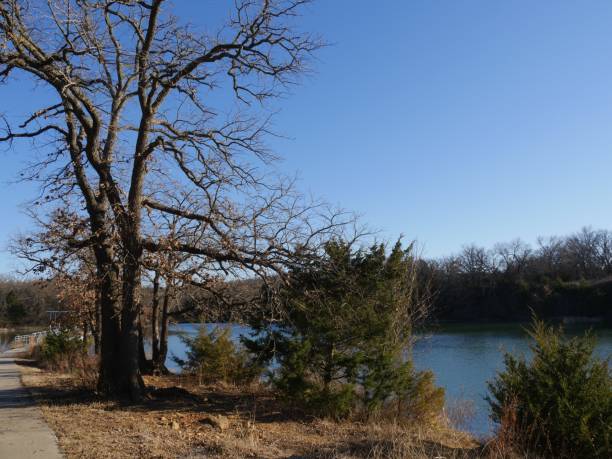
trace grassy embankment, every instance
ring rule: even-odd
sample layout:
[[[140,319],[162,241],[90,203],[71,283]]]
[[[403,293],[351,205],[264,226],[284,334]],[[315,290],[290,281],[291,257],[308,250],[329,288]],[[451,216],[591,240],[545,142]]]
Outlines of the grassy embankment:
[[[305,416],[283,404],[268,391],[258,386],[240,389],[229,386],[199,386],[191,379],[181,376],[147,377],[146,382],[150,389],[146,400],[139,404],[127,404],[121,401],[103,399],[89,388],[92,382],[83,377],[44,370],[24,364],[22,381],[32,392],[41,406],[45,418],[57,435],[62,449],[68,458],[175,457],[250,457],[273,458],[287,457],[328,458],[424,458],[437,457],[452,458],[507,457],[495,453],[499,445],[493,444],[483,447],[468,434],[454,429],[446,419],[440,419],[422,425],[402,424],[384,420],[365,422],[337,422]]]

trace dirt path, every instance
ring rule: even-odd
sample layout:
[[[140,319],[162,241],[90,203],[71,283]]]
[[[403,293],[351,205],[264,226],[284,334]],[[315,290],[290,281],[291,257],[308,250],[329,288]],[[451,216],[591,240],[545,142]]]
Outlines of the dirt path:
[[[57,440],[53,432],[44,421],[40,410],[32,399],[28,392],[22,385],[20,379],[20,371],[13,358],[0,356],[0,458],[15,458],[24,459],[35,458],[56,459],[62,457],[57,445]]]

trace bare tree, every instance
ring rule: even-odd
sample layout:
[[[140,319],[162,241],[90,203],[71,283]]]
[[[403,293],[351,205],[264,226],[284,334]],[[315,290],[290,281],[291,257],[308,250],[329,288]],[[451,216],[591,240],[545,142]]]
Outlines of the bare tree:
[[[35,111],[18,126],[6,121],[0,143],[32,138],[49,153],[26,174],[41,181],[48,200],[67,194],[77,194],[89,228],[100,291],[102,343],[99,387],[103,392],[141,397],[143,387],[138,358],[138,325],[143,258],[146,253],[180,252],[199,258],[193,273],[206,283],[219,274],[234,278],[249,273],[263,277],[272,272],[283,273],[283,264],[294,252],[339,223],[337,214],[313,227],[310,205],[304,205],[294,193],[290,182],[272,180],[260,168],[274,159],[262,142],[269,132],[265,102],[278,96],[305,71],[308,56],[320,46],[319,39],[295,31],[291,24],[306,0],[238,0],[227,22],[215,34],[204,33],[172,16],[165,0],[5,0],[0,3],[0,80],[9,85],[26,73],[39,85],[50,89],[56,101]],[[198,236],[187,239],[165,236],[154,225],[164,215],[176,216]],[[238,104],[230,103],[225,111],[210,104],[216,91],[232,94]]]
[[[534,257],[536,272],[539,274],[558,275],[562,268],[564,240],[558,237],[538,237]]]
[[[459,270],[470,277],[477,278],[488,273],[492,272],[495,268],[491,255],[491,253],[484,248],[472,244],[464,246],[460,254],[457,259]]]
[[[500,266],[507,274],[521,276],[525,271],[532,255],[532,249],[528,244],[519,239],[515,239],[506,243],[499,243],[494,246],[494,253],[500,260]]]
[[[601,269],[600,262],[600,250],[602,233],[589,227],[583,227],[581,230],[573,234],[566,239],[564,246],[564,257],[569,268],[574,276],[589,279],[596,277]]]
[[[607,230],[599,230],[598,233],[597,256],[596,254],[597,263],[600,269],[607,275],[612,274],[612,232]]]

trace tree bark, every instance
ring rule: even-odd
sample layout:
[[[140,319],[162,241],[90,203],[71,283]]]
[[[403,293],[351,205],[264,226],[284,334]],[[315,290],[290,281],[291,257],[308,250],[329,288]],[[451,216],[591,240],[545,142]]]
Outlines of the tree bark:
[[[117,288],[116,273],[103,263],[99,262],[102,280],[100,304],[101,308],[101,325],[100,370],[98,384],[99,391],[108,395],[115,394],[120,390],[119,376],[120,372],[118,358],[119,357],[120,331],[118,316],[119,307],[115,293]]]
[[[100,352],[100,339],[101,325],[100,296],[98,291],[96,303],[95,318],[92,329],[92,334],[94,342],[94,354],[99,356]]]
[[[160,341],[158,321],[159,311],[159,297],[160,275],[159,271],[156,271],[153,282],[153,292],[151,316],[151,332],[152,354],[152,359],[154,363],[155,367],[159,361]]]
[[[167,374],[168,372],[165,363],[168,351],[168,324],[170,316],[169,313],[169,306],[171,294],[171,290],[170,287],[166,286],[163,300],[161,317],[160,330],[159,350],[156,361],[154,359],[154,365],[156,370],[163,374]]]
[[[121,321],[121,329],[120,380],[120,393],[127,393],[133,401],[140,401],[144,393],[144,383],[140,370],[139,337],[139,325],[140,305],[139,300],[140,276],[139,257],[128,256],[124,263],[123,278],[123,291]]]
[[[152,374],[153,368],[152,360],[147,359],[144,343],[145,339],[144,333],[144,329],[142,325],[142,314],[139,314],[138,327],[138,344],[139,362],[140,372],[143,374]]]
[[[99,331],[96,327],[96,329],[94,329],[92,333],[94,344],[94,354],[99,356],[100,352],[100,338]]]

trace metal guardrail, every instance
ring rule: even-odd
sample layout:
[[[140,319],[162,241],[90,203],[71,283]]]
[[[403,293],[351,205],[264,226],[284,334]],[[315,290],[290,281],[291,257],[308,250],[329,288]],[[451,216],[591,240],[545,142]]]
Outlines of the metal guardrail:
[[[17,347],[20,345],[24,346],[25,345],[34,345],[40,343],[44,339],[48,332],[46,331],[35,332],[30,334],[22,335],[18,335],[14,337],[13,342],[13,347]]]

